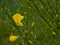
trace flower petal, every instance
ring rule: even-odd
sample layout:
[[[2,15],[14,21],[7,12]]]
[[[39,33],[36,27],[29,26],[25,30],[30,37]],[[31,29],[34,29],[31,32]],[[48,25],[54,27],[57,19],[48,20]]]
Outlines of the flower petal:
[[[10,42],[14,42],[18,37],[19,39],[19,36],[10,35],[9,40]]]

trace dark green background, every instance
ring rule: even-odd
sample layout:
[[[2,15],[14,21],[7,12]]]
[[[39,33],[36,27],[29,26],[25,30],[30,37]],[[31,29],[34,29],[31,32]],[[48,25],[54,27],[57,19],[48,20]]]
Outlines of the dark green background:
[[[0,45],[60,45],[60,0],[0,0]],[[12,20],[12,16],[17,13],[18,13],[19,13],[25,17],[22,21],[22,23],[25,25],[23,27],[19,27],[15,25],[14,21]],[[19,38],[14,42],[12,44],[8,39],[11,34],[11,32],[15,35],[17,35],[21,37]],[[53,30],[56,34],[57,35],[53,35],[52,32]],[[33,21],[35,22],[34,26],[31,25]],[[31,40],[32,42],[32,44],[29,43],[28,40]],[[37,36],[35,40],[34,38],[34,34],[35,35]],[[33,34],[30,33],[33,32]],[[24,42],[24,44],[21,43]],[[24,32],[27,31],[29,32]]]

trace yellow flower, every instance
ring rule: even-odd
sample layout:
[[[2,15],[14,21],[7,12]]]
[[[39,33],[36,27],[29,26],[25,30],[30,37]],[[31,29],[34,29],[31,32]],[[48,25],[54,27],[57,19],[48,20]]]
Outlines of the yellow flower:
[[[19,39],[19,36],[10,35],[9,40],[10,42],[14,42],[18,37]]]
[[[24,18],[25,17],[20,15],[22,14],[16,13],[17,14],[13,15],[12,19],[13,19],[17,26],[23,26],[23,23],[21,22]]]

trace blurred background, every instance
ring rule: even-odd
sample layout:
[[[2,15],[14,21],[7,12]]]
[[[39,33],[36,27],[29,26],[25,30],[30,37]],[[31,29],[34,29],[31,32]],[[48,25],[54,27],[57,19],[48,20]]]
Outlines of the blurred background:
[[[0,0],[0,45],[60,45],[60,0]],[[24,15],[24,18],[21,22],[25,25],[23,26],[17,26],[13,20],[12,17],[14,14],[15,14],[18,13],[22,15],[23,17]],[[13,42],[10,42],[9,39],[10,34],[11,35],[16,35],[20,37]]]

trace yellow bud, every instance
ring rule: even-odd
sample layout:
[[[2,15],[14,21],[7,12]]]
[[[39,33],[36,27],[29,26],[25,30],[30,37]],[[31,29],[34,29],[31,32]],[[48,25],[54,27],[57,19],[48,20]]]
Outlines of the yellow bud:
[[[35,22],[33,20],[32,25],[33,27],[35,23]]]
[[[56,34],[53,30],[52,33],[53,35],[57,35]]]
[[[18,26],[24,26],[22,22],[19,22],[15,24]]]
[[[30,40],[28,40],[31,45],[32,43],[32,41]]]

